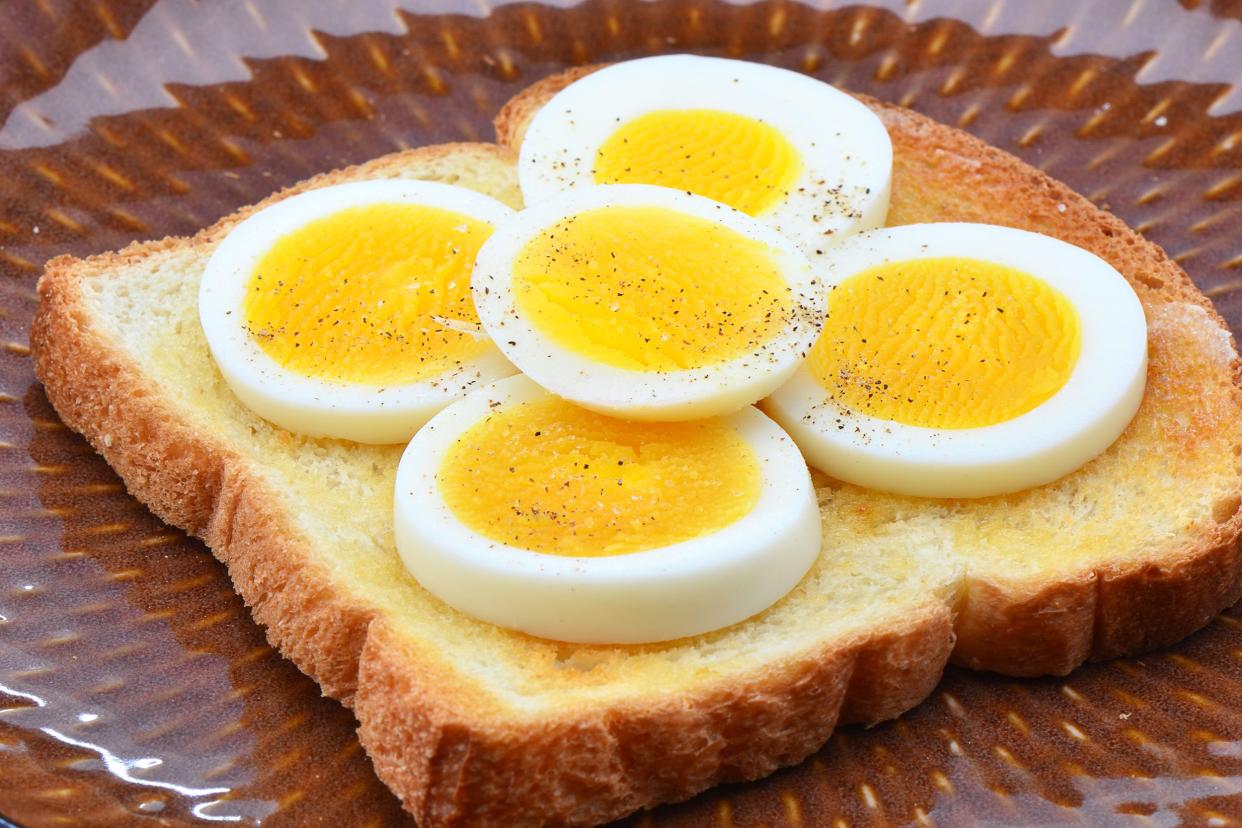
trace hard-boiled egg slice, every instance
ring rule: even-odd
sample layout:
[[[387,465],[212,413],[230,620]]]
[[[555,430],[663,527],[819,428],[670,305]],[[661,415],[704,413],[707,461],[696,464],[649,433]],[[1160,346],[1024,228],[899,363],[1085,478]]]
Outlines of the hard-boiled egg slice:
[[[833,251],[829,264],[829,317],[820,340],[793,379],[765,402],[765,409],[790,432],[810,463],[836,478],[881,490],[932,497],[979,497],[1025,489],[1055,480],[1097,456],[1121,434],[1139,406],[1145,386],[1147,352],[1145,314],[1132,288],[1114,268],[1092,253],[1047,236],[991,225],[949,223],[906,226],[861,233]]]
[[[819,512],[806,466],[789,436],[758,410],[749,406],[727,417],[682,423],[635,423],[593,413],[551,395],[520,375],[476,391],[442,411],[413,438],[400,461],[395,486],[395,533],[397,548],[408,570],[425,588],[459,610],[483,620],[545,638],[590,643],[644,643],[694,635],[739,622],[768,607],[796,585],[818,554],[821,542]]]
[[[882,225],[888,209],[892,161],[891,141],[880,119],[862,103],[824,83],[791,71],[755,63],[687,55],[667,55],[614,64],[583,77],[552,97],[531,120],[520,148],[519,175],[525,203],[534,205],[561,191],[590,184],[653,184],[703,195],[754,215],[796,242],[811,257],[841,235]]]
[[[508,358],[542,386],[587,408],[633,419],[690,419],[732,412],[765,396],[788,378],[817,336],[825,303],[822,281],[794,246],[770,228],[723,204],[665,188],[642,185],[613,185],[574,189],[526,210],[498,229],[480,250],[473,276],[474,301],[484,326]]]
[[[278,202],[248,217],[231,231],[213,253],[202,279],[199,298],[200,318],[207,342],[223,377],[241,401],[259,415],[293,432],[371,443],[405,442],[431,415],[473,387],[516,372],[480,328],[468,286],[476,252],[497,226],[514,212],[496,200],[467,189],[425,181],[373,180],[315,189]]]

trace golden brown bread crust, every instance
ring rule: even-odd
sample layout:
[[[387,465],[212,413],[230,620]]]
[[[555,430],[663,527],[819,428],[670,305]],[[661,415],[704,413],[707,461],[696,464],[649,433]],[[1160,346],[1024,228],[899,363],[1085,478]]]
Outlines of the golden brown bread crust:
[[[1169,643],[1197,628],[1239,595],[1238,516],[1176,561],[1085,571],[1054,585],[972,581],[954,609],[934,599],[901,626],[817,652],[752,679],[705,687],[696,695],[639,707],[523,721],[502,714],[485,694],[461,680],[446,655],[420,649],[366,606],[330,588],[293,521],[258,471],[221,441],[197,432],[83,312],[77,289],[82,280],[153,252],[214,241],[257,205],[189,239],[152,242],[84,261],[54,259],[39,286],[42,300],[31,337],[37,370],[64,421],[89,439],[121,475],[130,490],[166,520],[202,537],[228,566],[233,582],[277,647],[332,695],[355,707],[362,740],[380,775],[424,825],[594,823],[658,802],[682,799],[718,782],[755,778],[804,757],[822,744],[838,721],[873,722],[899,714],[932,690],[951,649],[961,663],[1018,674],[1066,672],[1082,661]],[[1124,257],[1147,290],[1160,289],[1212,310],[1176,265],[1112,217],[1003,152],[912,113],[868,101],[890,125],[899,165],[936,164],[938,180],[957,178],[961,191],[1004,187],[1013,215],[973,216],[1057,234],[1114,260]],[[537,84],[504,108],[496,124],[501,138],[513,140],[543,100],[567,81],[560,76]],[[272,198],[350,178],[382,175],[411,157],[403,154],[312,180]],[[943,217],[970,219],[962,200],[929,206]],[[412,150],[420,158],[461,148]],[[477,145],[470,151],[505,152]]]
[[[721,682],[692,694],[522,723],[462,721],[460,701],[445,693],[445,673],[435,671],[430,654],[410,652],[411,644],[379,621],[371,627],[363,655],[355,706],[362,742],[380,775],[423,825],[481,825],[598,824],[655,803],[680,801],[718,783],[752,780],[800,761],[821,747],[839,722],[873,723],[897,715],[923,699],[936,684],[953,641],[949,608],[934,600],[908,616],[903,625],[863,641],[832,645],[807,657],[779,665],[747,682]]]
[[[548,99],[573,82],[605,66],[607,64],[592,64],[568,69],[544,78],[528,86],[505,103],[493,121],[499,144],[516,149],[520,146],[529,121]]]

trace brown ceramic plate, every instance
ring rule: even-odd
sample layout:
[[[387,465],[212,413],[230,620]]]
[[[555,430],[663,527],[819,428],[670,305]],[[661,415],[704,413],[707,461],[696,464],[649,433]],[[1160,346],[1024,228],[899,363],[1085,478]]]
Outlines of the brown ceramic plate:
[[[449,140],[489,140],[496,109],[523,85],[566,66],[680,49],[771,62],[920,110],[1017,154],[1116,212],[1179,260],[1238,332],[1242,314],[1242,87],[1242,3],[1226,0],[1116,0],[1091,4],[915,0],[821,8],[777,0],[744,6],[715,0],[591,0],[571,6],[460,0],[217,0],[15,0],[0,7],[0,646],[0,813],[22,826],[233,823],[379,825],[403,822],[399,804],[375,778],[354,737],[352,716],[270,649],[203,545],[165,527],[132,498],[87,444],[60,424],[33,377],[26,343],[38,272],[52,254],[101,252],[137,239],[189,232],[298,178],[398,149]],[[939,692],[902,720],[867,731],[847,728],[805,764],[754,784],[720,789],[634,819],[652,825],[1096,824],[1232,825],[1242,817],[1242,616],[1236,609],[1171,651],[1081,669],[1066,680],[1017,681],[950,670]]]

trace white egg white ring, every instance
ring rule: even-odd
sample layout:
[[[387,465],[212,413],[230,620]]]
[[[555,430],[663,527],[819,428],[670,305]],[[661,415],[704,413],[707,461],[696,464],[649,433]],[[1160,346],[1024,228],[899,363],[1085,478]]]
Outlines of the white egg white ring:
[[[1133,417],[1142,399],[1146,380],[1147,335],[1144,311],[1133,289],[1111,265],[1086,250],[1040,234],[985,224],[941,223],[897,227],[858,234],[833,251],[826,272],[830,286],[882,263],[936,257],[967,257],[1005,265],[1034,275],[1062,293],[1074,307],[1080,320],[1081,352],[1068,380],[1058,392],[1028,413],[998,424],[976,428],[940,430],[900,424],[843,409],[831,399],[805,364],[763,406],[790,433],[812,465],[839,479],[875,489],[917,496],[972,498],[1017,491],[1048,483],[1080,467],[1114,442]]]
[[[536,204],[563,190],[594,184],[593,166],[600,146],[623,124],[652,111],[671,109],[710,109],[743,115],[774,126],[798,150],[804,167],[786,196],[758,218],[794,240],[809,257],[842,235],[883,225],[888,210],[892,164],[891,140],[881,120],[861,102],[829,85],[799,73],[757,63],[689,55],[665,55],[616,63],[583,77],[553,96],[531,119],[519,152],[519,181],[526,204]]]
[[[755,451],[764,478],[756,508],[726,528],[688,541],[635,553],[606,557],[566,557],[538,553],[490,540],[462,524],[443,499],[437,479],[445,453],[462,434],[496,408],[546,398],[547,393],[526,377],[515,376],[475,391],[438,414],[412,439],[399,464],[395,486],[394,519],[396,546],[407,569],[422,586],[458,610],[485,621],[541,637],[574,642],[628,644],[662,641],[703,633],[737,623],[765,609],[795,587],[815,559],[822,543],[819,511],[807,468],[793,442],[775,423],[751,406],[726,418]]]
[[[581,406],[612,415],[643,420],[685,420],[733,412],[768,395],[791,375],[821,329],[826,302],[822,279],[793,244],[753,218],[710,199],[665,188],[646,185],[609,185],[585,187],[563,193],[550,200],[523,211],[496,231],[480,249],[471,281],[475,304],[484,327],[505,356],[540,385]],[[795,308],[784,328],[755,351],[716,365],[673,371],[639,371],[607,365],[562,347],[530,322],[517,308],[512,287],[513,262],[525,245],[551,225],[585,211],[616,206],[662,207],[710,221],[767,245],[791,291],[790,298]]]
[[[286,369],[266,353],[246,329],[242,308],[246,287],[257,264],[277,240],[312,221],[349,208],[380,203],[401,203],[447,209],[499,226],[515,212],[497,200],[468,189],[427,181],[401,180],[370,180],[315,189],[284,199],[246,218],[217,246],[203,274],[199,295],[200,321],[210,349],[225,380],[244,405],[276,425],[313,437],[334,437],[367,443],[404,443],[433,414],[471,388],[514,373],[515,369],[495,347],[433,379],[387,387],[316,379]]]

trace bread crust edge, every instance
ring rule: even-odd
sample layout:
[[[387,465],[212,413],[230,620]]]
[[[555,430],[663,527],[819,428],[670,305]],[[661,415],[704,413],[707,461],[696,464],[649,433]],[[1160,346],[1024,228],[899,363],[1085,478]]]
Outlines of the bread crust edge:
[[[377,171],[398,160],[390,157],[315,178],[223,219],[190,239],[171,238],[141,243],[87,259],[52,259],[38,285],[40,302],[30,333],[36,373],[65,425],[82,434],[119,474],[130,492],[164,520],[202,539],[225,565],[235,588],[276,649],[357,714],[361,739],[380,777],[424,826],[586,824],[608,821],[659,803],[684,799],[718,783],[754,779],[800,761],[823,745],[839,722],[873,723],[896,716],[923,699],[937,685],[954,642],[949,608],[934,596],[891,626],[852,640],[835,641],[747,677],[706,684],[691,696],[641,698],[627,705],[528,720],[505,714],[482,688],[462,678],[445,655],[414,646],[375,610],[335,586],[262,472],[224,442],[198,430],[105,332],[93,326],[80,292],[85,281],[142,257],[216,239],[247,214],[279,197]],[[399,153],[400,164],[412,153],[443,153],[441,146]]]

